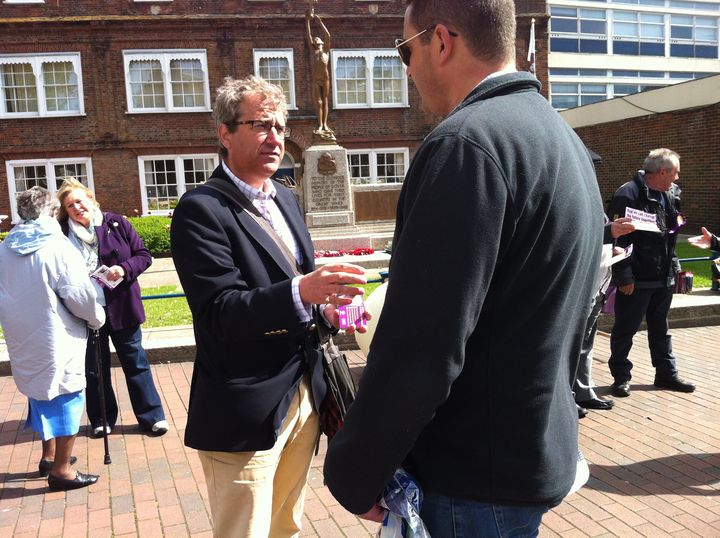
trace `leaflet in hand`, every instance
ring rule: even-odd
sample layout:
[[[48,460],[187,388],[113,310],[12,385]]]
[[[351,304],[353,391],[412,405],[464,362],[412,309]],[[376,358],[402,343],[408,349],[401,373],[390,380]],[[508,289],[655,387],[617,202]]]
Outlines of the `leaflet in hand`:
[[[634,225],[636,230],[661,233],[661,231],[657,225],[656,215],[651,213],[647,213],[637,209],[626,207],[625,217],[630,217],[633,221],[630,223]]]
[[[338,307],[337,311],[339,318],[339,328],[346,329],[353,325],[356,328],[367,326],[367,319],[365,316],[365,307],[362,295],[357,295],[353,298],[353,302],[350,304]]]
[[[100,282],[104,286],[113,289],[117,286],[123,281],[123,277],[113,281],[109,280],[108,275],[109,267],[103,264],[94,271],[90,276]]]
[[[619,254],[612,256],[609,261],[608,266],[610,266],[618,262],[631,256],[633,249],[633,244],[631,244],[627,247]]]

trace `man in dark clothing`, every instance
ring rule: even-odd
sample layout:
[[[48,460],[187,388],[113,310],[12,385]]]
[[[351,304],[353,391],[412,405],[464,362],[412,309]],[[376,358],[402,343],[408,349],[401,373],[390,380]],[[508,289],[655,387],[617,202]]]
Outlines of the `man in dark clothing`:
[[[613,265],[613,280],[618,288],[615,305],[615,321],[611,336],[611,354],[609,365],[614,381],[611,387],[612,394],[618,397],[629,397],[632,363],[628,358],[634,336],[645,316],[647,323],[652,365],[656,368],[655,387],[682,392],[694,392],[695,386],[679,378],[668,332],[667,315],[671,304],[675,279],[679,270],[679,264],[675,251],[677,232],[684,219],[680,211],[680,189],[674,182],[678,179],[680,168],[679,155],[672,150],[662,148],[651,151],[645,160],[642,170],[638,171],[632,180],[619,188],[610,202],[608,213],[612,219],[625,216],[627,207],[655,216],[658,231],[640,229],[617,240],[619,246],[626,247],[633,244],[632,257]]]
[[[544,513],[563,499],[572,485],[577,466],[577,413],[569,381],[574,374],[600,260],[603,224],[602,206],[591,159],[581,140],[538,92],[540,84],[531,74],[515,72],[515,14],[512,0],[488,2],[438,1],[408,2],[404,25],[405,40],[396,46],[429,112],[446,117],[417,149],[399,200],[387,294],[358,393],[342,430],[329,444],[324,475],[332,494],[350,511],[369,517],[378,516],[377,498],[400,465],[413,475],[425,491],[421,515],[432,536],[454,536],[454,528],[464,529],[464,536],[495,536],[511,525],[520,536],[535,536]]]

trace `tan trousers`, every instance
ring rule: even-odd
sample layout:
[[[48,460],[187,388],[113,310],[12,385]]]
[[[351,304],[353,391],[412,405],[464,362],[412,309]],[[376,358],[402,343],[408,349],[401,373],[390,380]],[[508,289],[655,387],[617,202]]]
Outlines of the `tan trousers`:
[[[307,479],[319,433],[319,419],[313,409],[308,377],[304,376],[291,404],[275,445],[270,450],[243,452],[198,451],[206,479],[214,527],[214,536],[221,538],[247,537],[252,538],[281,538],[298,536],[301,528]]]

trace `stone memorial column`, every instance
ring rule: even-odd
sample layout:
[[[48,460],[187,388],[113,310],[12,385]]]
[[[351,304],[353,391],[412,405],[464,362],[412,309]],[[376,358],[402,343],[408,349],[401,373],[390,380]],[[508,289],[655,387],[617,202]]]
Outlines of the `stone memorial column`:
[[[338,145],[325,143],[320,145],[313,145],[304,150],[304,164],[303,189],[307,227],[312,228],[335,226],[353,226],[355,222],[347,161],[346,149]]]

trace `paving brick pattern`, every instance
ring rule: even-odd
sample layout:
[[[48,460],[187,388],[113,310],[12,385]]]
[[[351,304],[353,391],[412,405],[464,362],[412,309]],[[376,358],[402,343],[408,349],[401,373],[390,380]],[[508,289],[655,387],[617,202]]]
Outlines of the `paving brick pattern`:
[[[720,326],[673,330],[674,344],[682,376],[699,386],[694,395],[655,390],[645,334],[639,332],[631,356],[635,366],[631,398],[617,399],[612,412],[591,412],[581,423],[581,446],[592,467],[590,484],[546,515],[541,532],[542,537],[669,537],[720,537],[720,401],[718,397],[720,346]],[[183,447],[182,438],[192,363],[154,364],[153,369],[171,424],[171,431],[161,439],[142,436],[133,418],[121,370],[113,370],[121,409],[119,425],[110,437],[112,465],[103,465],[103,441],[88,438],[82,430],[74,446],[79,469],[102,475],[98,483],[88,488],[70,492],[49,493],[46,481],[36,476],[41,442],[31,434],[22,432],[27,400],[17,390],[11,377],[0,377],[0,537],[153,537],[212,536],[212,527],[202,470],[195,451]],[[302,537],[373,537],[378,525],[359,520],[339,506],[322,483],[324,444],[312,467]],[[609,339],[601,333],[596,341],[595,379],[604,395],[611,380],[605,362],[609,353]],[[359,351],[349,353],[355,375],[359,375],[365,362]]]

